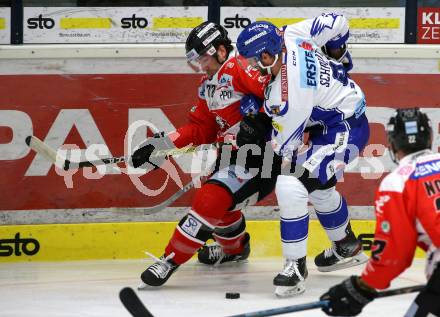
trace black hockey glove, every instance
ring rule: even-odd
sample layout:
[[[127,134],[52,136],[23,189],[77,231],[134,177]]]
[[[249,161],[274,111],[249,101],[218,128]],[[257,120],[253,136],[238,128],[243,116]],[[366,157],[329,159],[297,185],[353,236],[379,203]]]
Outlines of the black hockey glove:
[[[427,288],[429,291],[430,292],[436,294],[440,296],[440,262],[438,262],[436,267],[429,279],[427,284]]]
[[[255,144],[260,145],[265,144],[267,134],[271,131],[272,127],[272,121],[270,117],[264,113],[260,112],[255,115],[251,115],[244,117],[240,124],[240,128],[237,137],[237,144],[239,147],[248,144]]]
[[[351,276],[351,277],[336,285],[329,289],[329,291],[321,296],[320,300],[329,300],[329,306],[322,309],[327,315],[334,316],[356,316],[362,311],[363,307],[377,297],[377,291],[374,289],[365,287],[360,285],[360,278],[357,276]]]
[[[167,158],[165,154],[161,155],[152,155],[154,151],[162,151],[174,148],[174,145],[167,135],[165,136],[164,132],[154,134],[153,138],[149,138],[136,150],[134,152],[131,157],[131,164],[134,168],[138,168],[142,166],[146,163],[150,164],[156,169],[160,167],[166,158]]]
[[[414,312],[414,316],[440,316],[440,265],[439,263],[429,279],[427,285],[417,296],[414,301],[416,304],[416,311]],[[413,305],[410,307],[414,307]]]

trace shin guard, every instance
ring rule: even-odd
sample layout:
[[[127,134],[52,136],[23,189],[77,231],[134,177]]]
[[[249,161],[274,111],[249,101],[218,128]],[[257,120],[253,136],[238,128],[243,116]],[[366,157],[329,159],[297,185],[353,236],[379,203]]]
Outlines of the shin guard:
[[[232,204],[232,196],[227,190],[220,186],[213,184],[204,184],[196,194],[193,203],[191,211],[180,221],[165,251],[165,255],[175,253],[173,260],[176,264],[181,264],[189,260],[196,252],[212,235],[217,224],[221,223],[222,219],[227,213]]]
[[[241,212],[237,210],[238,211],[229,212],[222,220],[222,222],[217,225],[213,235],[217,243],[222,246],[223,250],[226,254],[238,254],[242,252],[244,247],[243,241],[246,227],[245,221],[244,217]]]

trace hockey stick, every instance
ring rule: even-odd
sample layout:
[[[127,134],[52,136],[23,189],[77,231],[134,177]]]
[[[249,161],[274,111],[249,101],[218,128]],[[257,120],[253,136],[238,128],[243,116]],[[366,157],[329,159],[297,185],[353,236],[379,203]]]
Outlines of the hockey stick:
[[[126,161],[126,157],[116,157],[103,159],[92,161],[73,162],[58,155],[56,151],[35,136],[29,136],[25,139],[28,146],[54,164],[60,159],[63,163],[64,170],[75,168],[89,167],[92,166],[117,163]],[[161,211],[170,205],[185,193],[194,188],[196,183],[204,176],[203,172],[201,175],[197,176],[166,200],[157,205],[143,208],[145,214],[152,214]],[[164,151],[157,151],[155,155],[170,155],[168,156],[194,152],[198,150],[201,150],[200,147],[192,147],[188,146],[183,148]],[[212,144],[217,147],[226,144],[225,143],[219,143]]]
[[[228,316],[231,317],[262,317],[279,315],[293,312],[297,312],[319,308],[323,308],[329,305],[329,300],[321,300],[323,301],[318,301],[302,304],[281,307],[272,309],[264,310],[236,315]],[[379,298],[410,293],[415,292],[421,291],[426,285],[418,285],[379,292],[377,297]]]
[[[196,182],[200,180],[204,175],[199,175],[192,180],[188,183],[166,200],[163,202],[157,205],[149,207],[147,207],[141,208],[144,210],[144,214],[146,215],[159,212],[170,205],[179,198],[185,193],[194,188]]]
[[[126,157],[119,157],[107,158],[95,161],[91,161],[73,162],[61,156],[53,149],[45,143],[38,138],[34,136],[28,136],[25,140],[26,144],[33,150],[44,157],[49,161],[54,164],[58,161],[62,162],[61,166],[65,171],[75,168],[88,167],[105,164],[110,164],[122,162],[126,161]]]
[[[130,313],[132,316],[137,317],[154,317],[146,308],[142,303],[141,301],[133,289],[129,287],[125,287],[120,291],[119,296],[119,297],[121,301],[125,307]]]
[[[318,301],[302,304],[288,306],[277,308],[230,316],[228,317],[261,317],[278,315],[287,313],[296,312],[326,307],[329,303],[329,301],[326,300],[322,301]],[[146,308],[133,289],[126,287],[120,291],[120,299],[132,316],[137,317],[154,317]],[[378,293],[378,298],[391,296],[404,294],[421,291],[426,285],[417,285],[413,286],[384,291]]]
[[[386,297],[390,296],[406,294],[407,293],[418,292],[422,290],[423,290],[426,285],[422,284],[424,285],[418,285],[400,288],[390,290],[382,291],[378,293],[378,298]]]
[[[26,144],[32,149],[36,152],[40,154],[44,157],[51,162],[55,164],[57,160],[61,161],[61,165],[64,170],[75,169],[79,168],[88,167],[111,164],[124,162],[128,161],[128,158],[124,156],[116,157],[106,158],[90,161],[83,161],[75,162],[61,156],[53,149],[41,140],[34,136],[28,136],[25,140]],[[153,157],[170,156],[196,152],[196,151],[200,150],[200,147],[187,146],[182,148],[166,150],[161,150],[154,152]],[[215,143],[214,146],[219,147],[224,143]]]
[[[57,162],[57,152],[47,145],[42,141],[41,140],[34,136],[27,136],[25,140],[26,144],[32,149],[36,152],[40,154],[49,161],[53,163]]]

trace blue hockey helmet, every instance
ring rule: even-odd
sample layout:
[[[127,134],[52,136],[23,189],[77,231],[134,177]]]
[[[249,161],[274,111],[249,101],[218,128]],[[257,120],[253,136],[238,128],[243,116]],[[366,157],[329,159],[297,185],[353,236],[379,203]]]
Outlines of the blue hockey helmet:
[[[246,58],[256,58],[258,61],[264,51],[274,56],[278,55],[282,50],[283,39],[280,30],[276,26],[269,22],[263,21],[257,21],[259,22],[254,22],[247,26],[239,35],[237,41],[237,47],[239,54]]]

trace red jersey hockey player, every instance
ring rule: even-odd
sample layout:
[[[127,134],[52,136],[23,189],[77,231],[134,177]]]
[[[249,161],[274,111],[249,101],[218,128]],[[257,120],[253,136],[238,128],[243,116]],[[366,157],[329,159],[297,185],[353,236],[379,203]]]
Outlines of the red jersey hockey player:
[[[221,152],[229,151],[224,148],[220,151],[214,172],[196,193],[190,211],[179,223],[165,249],[164,255],[141,274],[142,286],[159,286],[165,283],[178,266],[186,262],[200,249],[198,256],[200,263],[211,264],[244,260],[250,254],[249,235],[245,230],[245,220],[240,210],[244,204],[251,204],[263,198],[273,190],[278,172],[274,167],[267,177],[260,177],[260,172],[249,179],[241,179],[236,175],[262,166],[263,155],[248,156],[246,163],[238,163],[237,151],[228,147],[231,157],[227,164],[220,164]],[[240,100],[250,94],[263,98],[264,87],[267,78],[261,76],[257,70],[248,70],[238,61],[226,31],[222,26],[209,22],[205,22],[192,30],[186,41],[186,55],[189,62],[194,63],[206,73],[199,88],[197,104],[190,110],[188,123],[170,135],[157,135],[132,155],[132,163],[135,168],[148,162],[156,167],[162,163],[150,157],[155,149],[181,148],[189,144],[193,145],[206,144],[234,138],[239,129],[239,124],[243,116],[240,112]],[[203,245],[212,235],[218,244],[207,246]]]
[[[399,165],[396,169],[384,178],[376,194],[376,228],[371,257],[361,276],[353,276],[333,287],[320,298],[331,301],[329,307],[322,309],[330,316],[354,316],[360,313],[363,307],[377,296],[376,289],[383,289],[389,287],[391,281],[411,265],[416,247],[420,247],[427,251],[426,273],[428,281],[426,286],[418,295],[404,317],[440,316],[440,158],[440,154],[431,152],[432,132],[428,117],[416,109],[401,109],[390,119],[388,135],[392,157]]]

